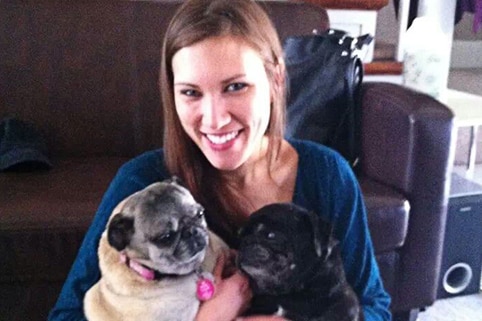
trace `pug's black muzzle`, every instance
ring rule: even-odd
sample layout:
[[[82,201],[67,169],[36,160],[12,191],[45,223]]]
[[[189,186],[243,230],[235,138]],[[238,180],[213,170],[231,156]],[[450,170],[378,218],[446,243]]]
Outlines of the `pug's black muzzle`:
[[[207,244],[207,233],[204,229],[193,226],[182,229],[181,236],[174,252],[174,256],[179,257],[183,257],[187,256],[191,257],[202,251],[206,248]]]
[[[239,262],[244,265],[261,265],[266,262],[270,261],[272,257],[272,252],[265,247],[261,245],[257,244],[251,244],[245,246],[240,247],[239,252]]]

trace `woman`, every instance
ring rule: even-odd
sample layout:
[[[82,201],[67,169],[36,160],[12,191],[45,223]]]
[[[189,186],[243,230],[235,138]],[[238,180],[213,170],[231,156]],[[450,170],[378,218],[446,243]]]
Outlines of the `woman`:
[[[84,293],[99,277],[96,250],[99,238],[115,205],[128,195],[156,181],[175,175],[180,177],[198,200],[206,207],[209,226],[235,249],[237,244],[236,231],[254,210],[272,202],[292,202],[326,216],[335,225],[335,235],[340,241],[347,278],[359,297],[367,321],[390,320],[389,297],[383,288],[368,231],[365,209],[358,184],[350,168],[341,156],[328,148],[310,142],[282,139],[285,113],[285,72],[281,47],[275,29],[264,11],[255,3],[249,0],[188,0],[181,6],[172,20],[164,40],[160,79],[165,121],[164,149],[148,152],[125,164],[120,170],[106,193],[82,246],[55,308],[49,316],[53,319],[82,316],[82,301]],[[226,277],[222,275],[224,260],[216,268],[217,287],[215,297],[201,305],[197,320],[231,320],[240,315],[249,303],[251,293],[246,279],[239,271]],[[261,316],[255,320],[276,320],[276,317]]]

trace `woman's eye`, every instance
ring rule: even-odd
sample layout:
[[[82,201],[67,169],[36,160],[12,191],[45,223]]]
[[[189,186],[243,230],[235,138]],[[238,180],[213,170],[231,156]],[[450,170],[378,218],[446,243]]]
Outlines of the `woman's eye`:
[[[180,91],[182,95],[190,97],[200,97],[201,95],[202,94],[198,91],[193,89],[185,89]]]
[[[248,85],[245,83],[235,83],[231,84],[226,87],[226,91],[229,92],[234,92],[239,91],[247,87]]]

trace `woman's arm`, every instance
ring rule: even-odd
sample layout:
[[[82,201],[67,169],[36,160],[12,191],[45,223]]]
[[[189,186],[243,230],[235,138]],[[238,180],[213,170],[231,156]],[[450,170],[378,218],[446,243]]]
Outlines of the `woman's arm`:
[[[331,186],[331,192],[329,196],[332,204],[330,214],[334,223],[335,235],[340,242],[342,256],[347,279],[357,294],[364,311],[366,321],[387,321],[392,318],[389,310],[390,298],[384,288],[376,260],[368,226],[366,210],[361,191],[356,178],[348,163],[339,157],[335,157]]]
[[[335,236],[340,242],[340,248],[347,280],[357,294],[365,314],[366,321],[387,321],[391,319],[391,314],[389,310],[390,298],[383,286],[368,228],[366,209],[358,182],[348,163],[337,153],[323,146],[305,141],[294,141],[293,143],[297,148],[299,155],[298,181],[294,197],[294,202],[318,213],[333,223]]]

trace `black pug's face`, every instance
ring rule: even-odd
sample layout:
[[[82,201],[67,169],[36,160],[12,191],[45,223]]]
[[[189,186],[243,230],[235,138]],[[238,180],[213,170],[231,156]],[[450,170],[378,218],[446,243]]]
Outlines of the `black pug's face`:
[[[208,235],[206,222],[203,214],[204,210],[202,206],[196,202],[190,192],[185,188],[178,184],[176,180],[166,180],[149,186],[127,198],[117,209],[118,213],[114,215],[108,225],[107,235],[109,244],[119,251],[124,251],[129,258],[134,259],[144,265],[161,273],[170,274],[187,274],[199,267],[204,258],[206,247],[208,243]]]
[[[317,215],[291,203],[276,203],[264,207],[250,215],[249,221],[242,229],[240,234],[241,240],[238,255],[238,267],[249,276],[253,290],[255,294],[265,294],[278,295],[285,294],[302,287],[314,270],[320,268],[319,262],[328,257],[334,245],[334,241],[331,237],[331,225],[320,220]]]

